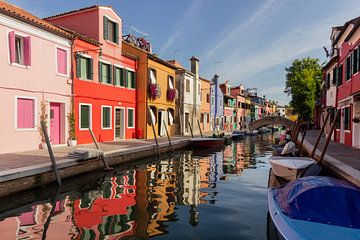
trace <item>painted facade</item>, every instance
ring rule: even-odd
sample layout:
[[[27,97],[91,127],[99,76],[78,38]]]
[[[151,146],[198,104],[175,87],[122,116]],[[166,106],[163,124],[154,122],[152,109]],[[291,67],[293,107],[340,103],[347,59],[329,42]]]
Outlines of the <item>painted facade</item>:
[[[200,122],[201,128],[203,132],[207,132],[211,131],[210,120],[210,81],[204,78],[200,78],[201,84],[201,95],[200,99],[201,103],[201,107],[200,112],[201,112],[200,117]]]
[[[136,88],[137,90],[136,77],[137,65],[135,57],[125,56],[122,51],[122,20],[111,7],[97,6],[87,8],[78,10],[74,12],[66,13],[47,18],[47,20],[68,29],[88,36],[87,41],[80,39],[75,40],[73,48],[74,83],[74,108],[76,123],[76,134],[78,139],[78,143],[91,143],[92,139],[89,130],[91,127],[98,142],[122,140],[125,139],[135,138],[137,125],[136,122]],[[95,41],[88,41],[90,37]]]
[[[223,99],[224,97],[219,85],[220,85],[219,80],[219,75],[215,74],[210,85],[210,91],[211,89],[210,96],[210,120],[212,131],[218,130],[222,130],[224,122],[223,121],[224,108],[223,105]]]
[[[173,65],[159,58],[150,52],[135,46],[134,44],[123,41],[123,46],[124,52],[134,55],[138,58],[137,75],[137,118],[137,127],[138,131],[143,132],[142,137],[145,138],[150,139],[154,138],[154,135],[151,123],[152,120],[154,123],[155,134],[157,137],[166,135],[165,127],[171,136],[175,136],[177,130],[178,124],[174,121],[176,117],[175,106],[176,92],[175,88],[176,84],[175,78],[176,74],[175,73],[177,68]]]
[[[236,111],[236,97],[232,96],[231,93],[231,85],[229,81],[224,82],[226,83],[220,84],[220,88],[223,94],[224,98],[223,105],[224,103],[224,130],[229,131],[230,131],[237,128]]]
[[[0,106],[7,113],[2,118],[0,129],[1,134],[0,138],[1,144],[0,153],[6,153],[38,149],[42,141],[40,127],[40,120],[44,119],[48,126],[48,132],[53,145],[59,145],[66,144],[68,139],[68,123],[66,118],[71,108],[71,68],[70,64],[71,48],[71,35],[64,31],[34,16],[19,8],[1,1],[0,22],[0,45],[4,51],[0,58],[0,71],[3,75],[0,79]]]
[[[246,125],[246,99],[244,94],[244,88],[242,84],[239,85],[239,86],[231,88],[231,95],[235,97],[236,97],[236,115],[235,124],[236,124],[235,128],[238,129],[244,129]]]

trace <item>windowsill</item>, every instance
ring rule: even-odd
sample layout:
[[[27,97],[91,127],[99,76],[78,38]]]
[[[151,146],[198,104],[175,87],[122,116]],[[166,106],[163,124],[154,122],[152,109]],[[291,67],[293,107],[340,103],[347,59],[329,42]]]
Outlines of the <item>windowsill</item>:
[[[78,78],[78,80],[87,81],[92,82],[94,80],[82,78]]]
[[[112,84],[113,83],[100,82],[101,84],[111,86],[116,86]]]
[[[22,68],[24,69],[28,69],[31,67],[29,66],[28,66],[16,63],[12,63],[9,65],[16,67]]]
[[[57,76],[69,78],[70,76],[65,74],[57,73],[56,74]]]
[[[38,129],[34,128],[15,128],[15,131],[21,132],[34,131]]]
[[[89,131],[89,128],[79,128],[80,131]]]
[[[119,46],[120,45],[110,40],[106,39],[105,38],[105,42],[111,44],[115,46]]]
[[[112,127],[108,128],[103,128],[103,127],[100,129],[105,130],[112,130]]]
[[[129,126],[126,128],[131,129],[135,129],[135,127],[129,127]]]

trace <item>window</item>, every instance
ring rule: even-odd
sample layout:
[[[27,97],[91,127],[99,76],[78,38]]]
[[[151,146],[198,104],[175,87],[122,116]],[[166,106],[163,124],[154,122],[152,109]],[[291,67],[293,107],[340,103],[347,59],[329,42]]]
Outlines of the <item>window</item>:
[[[344,110],[344,124],[345,124],[344,126],[345,130],[350,130],[350,121],[351,117],[350,116],[351,112],[350,107],[345,107]]]
[[[336,85],[338,80],[337,81],[338,72],[337,74],[338,68],[336,67],[334,67],[332,71],[332,84]]]
[[[128,108],[127,111],[127,116],[128,118],[127,117],[128,128],[134,128],[134,109]]]
[[[206,102],[209,103],[210,101],[210,95],[208,94],[206,94]]]
[[[168,81],[169,89],[174,89],[174,77],[172,76],[168,76]]]
[[[89,104],[80,104],[80,130],[86,130],[90,128],[91,128],[91,114],[92,116],[91,109],[91,105]]]
[[[103,17],[104,21],[104,27],[103,25],[104,34],[104,39],[118,44],[119,42],[119,24],[111,20],[105,16]]]
[[[156,75],[156,71],[154,69],[150,69],[150,83],[152,84],[156,84],[157,82]]]
[[[35,120],[36,116],[35,109],[35,99],[27,98],[22,98],[20,97],[16,99],[17,112],[16,110],[17,115],[16,120],[16,129],[35,129]]]
[[[127,71],[127,84],[128,88],[135,89],[136,87],[135,72],[127,70],[126,73]]]
[[[201,88],[199,83],[198,85],[198,93],[200,96],[201,92]]]
[[[190,80],[188,79],[186,79],[186,92],[190,92]]]
[[[31,41],[30,37],[25,37],[17,35],[16,35],[14,31],[13,31],[9,33],[9,43],[10,61],[11,65],[13,63],[26,66],[30,66],[31,64]]]
[[[349,80],[351,76],[351,68],[352,70],[351,65],[351,56],[349,56],[348,58],[347,56],[346,63],[346,80]]]
[[[326,87],[329,88],[330,86],[330,73],[327,73],[326,82]]]
[[[57,48],[57,73],[59,74],[66,75],[68,74],[67,67],[67,51],[65,49]]]
[[[338,68],[338,86],[341,86],[342,85],[343,75],[343,65],[341,64]]]
[[[211,96],[211,105],[214,106],[214,96]]]
[[[174,109],[168,109],[168,116],[169,120],[168,118],[168,123],[169,125],[173,125],[174,121]]]
[[[112,73],[111,69],[112,69],[110,64],[105,63],[101,62],[99,62],[99,81],[108,84],[112,84]]]
[[[111,129],[111,107],[109,106],[102,106],[102,129]]]
[[[152,106],[150,106],[150,109],[149,116],[150,114],[149,119],[149,123],[150,125],[152,121],[153,124],[156,124],[157,118],[157,111],[156,107]]]
[[[353,56],[352,60],[353,74],[357,73],[358,71],[358,52],[356,48],[353,52],[352,56]]]
[[[116,82],[113,84],[119,86],[124,87],[126,86],[126,82],[125,71],[123,68],[115,67],[115,77],[114,81]]]
[[[77,78],[91,80],[93,79],[93,59],[87,57],[81,56],[77,56],[76,61],[76,74]]]

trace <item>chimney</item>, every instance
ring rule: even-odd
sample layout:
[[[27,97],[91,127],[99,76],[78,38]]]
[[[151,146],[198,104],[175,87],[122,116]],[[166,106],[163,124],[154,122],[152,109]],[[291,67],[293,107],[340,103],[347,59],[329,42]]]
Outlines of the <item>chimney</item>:
[[[196,79],[200,78],[199,77],[199,59],[195,58],[197,57],[192,56],[191,60],[190,58],[191,64],[191,72],[195,74]]]

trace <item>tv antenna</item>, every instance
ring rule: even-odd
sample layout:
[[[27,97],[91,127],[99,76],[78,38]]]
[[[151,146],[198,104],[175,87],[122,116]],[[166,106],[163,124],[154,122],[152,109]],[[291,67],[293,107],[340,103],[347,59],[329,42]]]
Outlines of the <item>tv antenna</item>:
[[[133,33],[134,32],[135,32],[143,36],[143,37],[147,37],[148,39],[149,35],[149,34],[140,30],[137,28],[131,25],[126,25],[122,27],[124,28],[128,28],[129,34],[132,35]]]

